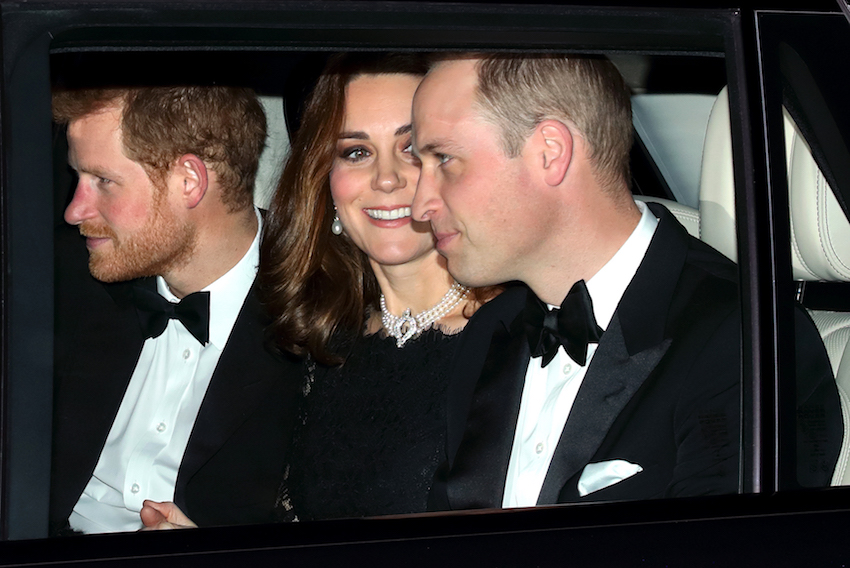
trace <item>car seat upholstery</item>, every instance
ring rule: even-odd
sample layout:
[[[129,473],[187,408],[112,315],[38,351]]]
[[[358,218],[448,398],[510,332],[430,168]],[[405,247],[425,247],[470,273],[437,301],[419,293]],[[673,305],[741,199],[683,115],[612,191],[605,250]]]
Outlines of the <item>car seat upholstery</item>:
[[[635,131],[666,181],[676,202],[695,208],[699,206],[700,167],[704,150],[704,134],[715,97],[709,94],[683,93],[653,93],[649,94],[637,94],[632,97],[632,112]]]
[[[267,121],[267,134],[265,147],[261,155],[254,190],[254,204],[261,209],[267,209],[277,186],[277,183],[283,168],[283,164],[289,150],[289,139],[284,118],[283,98],[279,96],[260,96],[259,99],[264,109]]]
[[[699,212],[700,216],[700,238],[734,261],[737,261],[737,243],[736,232],[734,179],[731,138],[729,105],[726,86],[718,94],[710,114],[706,130],[702,166],[700,176]]]
[[[667,199],[647,196],[636,196],[638,200],[663,203],[682,223],[690,234],[708,243],[733,261],[737,261],[737,246],[735,216],[735,201],[728,99],[725,86],[711,106],[704,132],[704,140],[701,146],[702,152],[697,201],[698,208]],[[652,116],[644,112],[634,111],[637,134],[643,138],[645,132],[658,130],[647,123]],[[645,99],[651,95],[635,95],[638,110],[647,106]],[[665,95],[664,104],[670,106],[673,95]],[[703,103],[701,99],[695,99],[699,105],[698,110],[701,114]],[[659,115],[661,120],[667,120],[667,116]]]
[[[792,267],[794,278],[799,281],[850,282],[850,226],[833,193],[812,156],[809,148],[789,113],[784,110],[785,144],[788,172],[792,246]],[[698,237],[737,262],[737,246],[735,216],[735,198],[728,96],[725,88],[719,93],[711,112],[706,130],[700,183],[699,210],[676,205],[668,206],[693,235],[694,224],[698,227]],[[831,485],[850,485],[850,387],[850,312],[810,310],[810,314],[824,341],[838,386],[843,416],[845,436]],[[664,202],[668,200],[646,199]]]
[[[784,115],[786,147],[788,167],[792,246],[792,267],[795,280],[802,281],[850,282],[850,224],[812,155],[797,126],[786,111]],[[848,466],[850,459],[850,396],[850,312],[811,310],[810,313],[824,341],[839,389],[845,428],[845,436],[832,481],[833,485],[850,485],[850,472]]]

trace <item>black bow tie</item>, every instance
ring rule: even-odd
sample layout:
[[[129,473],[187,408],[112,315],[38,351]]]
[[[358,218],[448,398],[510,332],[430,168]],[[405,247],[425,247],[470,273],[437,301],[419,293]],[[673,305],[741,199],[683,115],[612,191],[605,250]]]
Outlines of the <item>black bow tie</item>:
[[[171,303],[155,291],[138,286],[133,286],[133,300],[143,332],[146,337],[156,338],[164,332],[168,324],[169,319],[177,319],[201,344],[206,345],[209,340],[209,333],[210,297],[209,292],[195,292],[185,297],[178,303]]]
[[[603,331],[597,324],[593,313],[592,302],[584,281],[579,279],[574,285],[564,300],[560,308],[551,310],[531,292],[529,292],[523,316],[523,320],[531,351],[532,357],[543,356],[542,367],[546,367],[556,355],[559,346],[563,345],[569,356],[583,367],[586,363],[588,343],[599,343]]]

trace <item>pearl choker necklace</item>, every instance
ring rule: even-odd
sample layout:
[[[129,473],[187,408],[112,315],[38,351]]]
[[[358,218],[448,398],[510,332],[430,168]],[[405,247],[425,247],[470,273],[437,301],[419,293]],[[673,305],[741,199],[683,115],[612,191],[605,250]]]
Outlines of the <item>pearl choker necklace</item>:
[[[411,315],[410,307],[400,316],[396,316],[388,312],[384,295],[380,296],[380,305],[382,313],[382,323],[388,334],[396,339],[398,348],[403,346],[408,340],[417,336],[435,322],[449,313],[465,298],[469,288],[455,281],[441,300],[433,307],[415,316]]]

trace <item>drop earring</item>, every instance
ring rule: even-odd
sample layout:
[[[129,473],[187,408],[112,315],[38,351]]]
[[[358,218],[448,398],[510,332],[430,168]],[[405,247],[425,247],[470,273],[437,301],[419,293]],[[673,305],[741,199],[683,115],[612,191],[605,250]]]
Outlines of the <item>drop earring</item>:
[[[343,227],[338,215],[338,213],[335,208],[334,218],[331,227],[332,233],[335,235],[340,235],[343,231]]]

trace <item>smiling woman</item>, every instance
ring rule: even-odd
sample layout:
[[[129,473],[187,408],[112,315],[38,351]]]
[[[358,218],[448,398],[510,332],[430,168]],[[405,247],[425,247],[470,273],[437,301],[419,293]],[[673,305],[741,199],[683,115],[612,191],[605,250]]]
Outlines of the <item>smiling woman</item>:
[[[429,224],[411,221],[410,208],[419,175],[419,162],[411,153],[410,134],[410,105],[421,78],[414,75],[361,75],[350,82],[346,92],[345,121],[337,145],[337,155],[330,174],[330,186],[335,208],[345,233],[368,258],[379,282],[383,281],[382,290],[390,290],[385,273],[392,266],[407,265],[409,270],[418,270],[414,262],[438,265],[438,260]],[[390,296],[387,303],[398,312],[402,311],[404,302]],[[439,295],[442,281],[435,287],[421,281],[424,289],[433,289]],[[427,297],[421,299],[426,308],[432,301]]]
[[[435,247],[429,224],[412,221],[410,213],[419,173],[419,162],[411,153],[411,103],[425,70],[425,59],[416,55],[366,55],[334,55],[310,97],[271,209],[269,228],[264,240],[261,270],[267,303],[271,306],[279,345],[306,356],[303,416],[296,430],[279,509],[283,519],[310,519],[422,512],[445,439],[446,366],[451,361],[457,336],[477,304],[466,288],[453,281]]]

